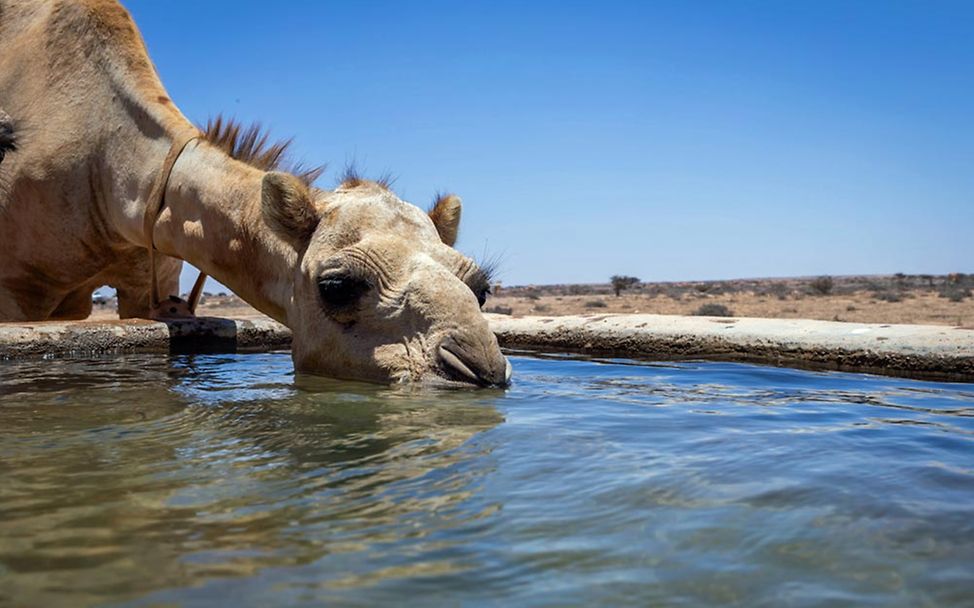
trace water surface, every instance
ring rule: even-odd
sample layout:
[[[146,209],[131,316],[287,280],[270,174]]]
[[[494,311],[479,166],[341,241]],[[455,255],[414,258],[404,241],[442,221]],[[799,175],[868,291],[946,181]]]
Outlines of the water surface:
[[[931,383],[851,374],[810,372],[728,363],[636,364],[632,362],[514,357],[515,383],[509,391],[435,391],[386,388],[293,375],[289,355],[132,356],[98,359],[0,362],[0,606],[288,605],[600,605],[949,606],[974,604],[974,385]]]

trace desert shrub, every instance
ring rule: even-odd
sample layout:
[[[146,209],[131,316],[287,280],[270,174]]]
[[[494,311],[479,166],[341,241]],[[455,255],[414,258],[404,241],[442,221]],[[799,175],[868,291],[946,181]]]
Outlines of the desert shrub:
[[[882,290],[873,293],[873,297],[877,300],[892,303],[902,302],[902,295],[900,291],[886,290]]]
[[[734,316],[732,312],[729,308],[722,304],[712,303],[708,303],[699,307],[693,314],[696,316],[705,316],[728,317]]]
[[[684,293],[684,290],[678,286],[673,285],[669,285],[661,290],[662,295],[666,295],[665,296],[675,300],[681,300]]]
[[[601,300],[589,300],[583,305],[587,308],[606,308],[607,304]]]
[[[620,296],[622,291],[633,287],[639,283],[639,279],[635,277],[619,275],[613,275],[610,279],[611,285],[616,297]]]
[[[484,312],[499,314],[508,315],[512,315],[514,309],[510,306],[496,305],[491,307],[487,307]]]
[[[759,291],[760,295],[770,295],[775,297],[779,300],[785,300],[791,291],[789,287],[783,283],[776,282],[768,285]]]
[[[954,286],[949,286],[940,290],[939,296],[947,299],[952,302],[961,302],[966,298],[971,297],[972,293],[970,289],[964,289]]]
[[[697,283],[692,287],[699,292],[704,293],[710,290],[713,284],[705,283]]]
[[[831,276],[824,275],[810,281],[809,286],[813,293],[820,295],[827,295],[831,293],[834,286],[834,282]]]
[[[583,285],[573,284],[568,287],[568,295],[578,296],[591,294],[593,290],[591,286],[587,285]]]
[[[849,305],[846,307],[846,311],[848,312],[852,312],[857,311],[857,308],[853,305]]]
[[[534,311],[545,313],[543,312],[548,312],[551,310],[551,306],[546,304],[539,304],[534,306]]]

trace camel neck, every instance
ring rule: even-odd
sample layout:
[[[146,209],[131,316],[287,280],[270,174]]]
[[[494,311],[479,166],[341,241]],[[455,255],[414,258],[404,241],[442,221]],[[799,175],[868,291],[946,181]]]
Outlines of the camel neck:
[[[294,250],[267,230],[261,216],[260,205],[262,172],[230,158],[221,151],[204,142],[193,142],[188,145],[174,165],[165,194],[165,205],[160,214],[153,233],[156,247],[162,253],[187,261],[225,285],[257,309],[286,324],[294,272],[299,257]]]

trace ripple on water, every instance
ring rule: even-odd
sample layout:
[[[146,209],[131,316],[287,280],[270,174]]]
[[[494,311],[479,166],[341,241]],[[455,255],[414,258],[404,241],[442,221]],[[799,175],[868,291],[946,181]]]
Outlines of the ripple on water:
[[[0,481],[0,604],[45,605],[219,603],[247,606],[341,603],[424,603],[609,604],[796,604],[964,605],[968,601],[974,561],[974,386],[720,363],[514,358],[516,384],[508,391],[436,391],[382,387],[294,375],[286,352],[255,355],[147,356],[0,363]]]

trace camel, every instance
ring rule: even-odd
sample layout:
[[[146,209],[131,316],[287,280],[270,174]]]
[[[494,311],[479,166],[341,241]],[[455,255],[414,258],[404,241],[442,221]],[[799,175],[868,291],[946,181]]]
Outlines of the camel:
[[[289,172],[280,164],[287,145],[270,143],[257,129],[243,129],[233,121],[213,120],[204,132],[192,126],[168,96],[149,58],[141,35],[127,11],[116,0],[0,0],[0,107],[7,113],[8,149],[0,171],[0,321],[82,319],[90,315],[92,290],[106,284],[116,288],[121,318],[161,316],[153,293],[176,294],[183,259],[226,285],[249,304],[293,330],[292,356],[297,371],[384,383],[441,382],[504,387],[510,380],[510,367],[481,311],[490,286],[486,271],[454,248],[463,204],[457,195],[440,196],[428,213],[398,198],[386,184],[350,174],[333,191],[312,186],[316,172]]]

